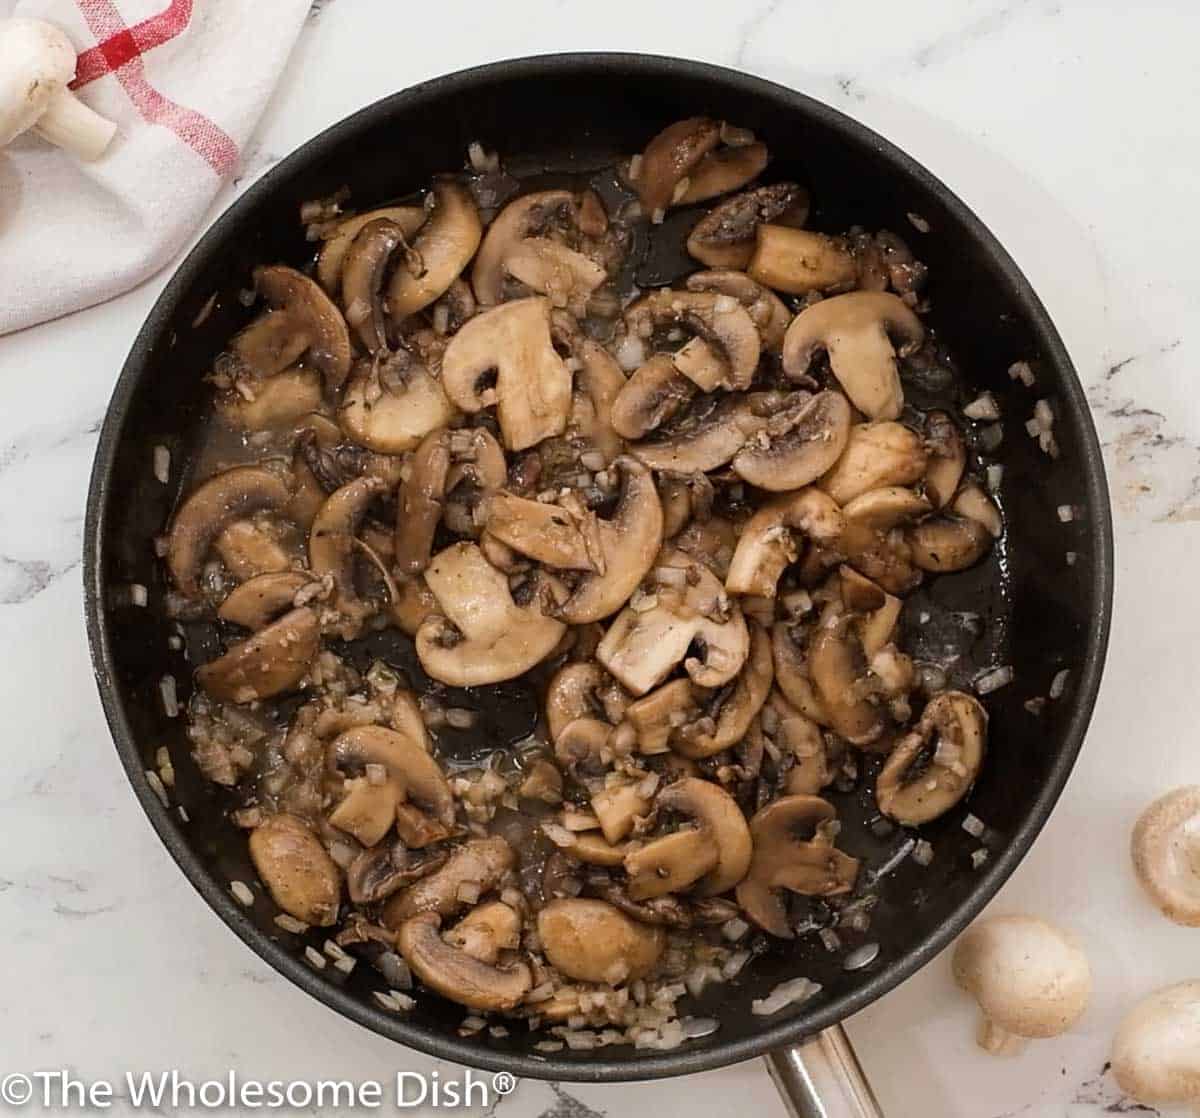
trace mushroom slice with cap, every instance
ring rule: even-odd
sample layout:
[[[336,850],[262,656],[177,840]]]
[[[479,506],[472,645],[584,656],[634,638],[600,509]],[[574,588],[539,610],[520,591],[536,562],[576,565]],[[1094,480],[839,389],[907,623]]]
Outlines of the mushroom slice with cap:
[[[1122,1090],[1142,1104],[1151,1105],[1192,1104],[1194,1112],[1200,1113],[1200,980],[1191,980],[1161,989],[1142,1000],[1123,1020],[1114,1039],[1111,1058],[1114,1076]]]
[[[288,814],[277,814],[270,816],[250,834],[248,845],[251,860],[275,902],[284,912],[308,925],[327,927],[335,923],[340,902],[341,880],[338,868],[317,837],[298,817]]]
[[[681,552],[673,551],[660,559],[659,565],[687,571],[685,586],[679,590],[661,588],[651,601],[640,601],[622,611],[611,625],[597,649],[597,659],[633,694],[642,696],[663,680],[681,660],[690,678],[700,686],[719,687],[733,679],[744,664],[749,651],[749,635],[740,608],[731,602],[713,573]]]
[[[1131,849],[1137,877],[1157,906],[1170,920],[1185,926],[1200,927],[1200,785],[1176,789],[1155,801],[1140,816],[1133,832]]]
[[[618,391],[612,402],[610,417],[613,428],[621,436],[628,439],[640,439],[667,422],[692,400],[696,393],[696,386],[680,372],[669,354],[655,354],[635,371]]]
[[[570,309],[572,313],[582,316],[587,312],[589,297],[608,279],[605,268],[586,255],[548,237],[528,237],[510,251],[505,261],[505,270],[528,288],[547,296],[555,307]]]
[[[794,764],[787,772],[784,783],[785,793],[793,795],[816,795],[834,781],[836,768],[823,732],[818,724],[789,703],[779,691],[773,691],[764,709],[771,712],[773,731],[772,738],[778,746],[794,758]]]
[[[503,951],[516,950],[520,945],[521,918],[514,908],[502,901],[490,901],[473,909],[442,936],[445,941],[473,958],[490,965],[495,965]]]
[[[503,303],[472,318],[451,340],[443,357],[442,380],[446,393],[457,407],[472,414],[494,404],[507,449],[523,450],[565,431],[571,405],[571,376],[552,343],[550,327],[550,302],[542,296]]]
[[[845,505],[858,496],[873,490],[894,486],[907,486],[919,481],[926,472],[928,460],[925,449],[918,435],[908,427],[892,421],[853,425],[842,455],[818,484],[840,505]]]
[[[387,218],[378,218],[364,225],[355,237],[345,257],[341,281],[341,301],[346,321],[355,332],[366,351],[374,352],[387,346],[387,315],[384,307],[382,290],[385,272],[395,250],[406,243],[406,233],[399,224]]]
[[[286,481],[270,469],[260,466],[240,466],[219,473],[204,483],[190,495],[175,515],[167,543],[166,563],[179,592],[192,598],[199,593],[199,573],[206,556],[218,535],[232,523],[258,511],[276,511],[284,508],[290,499],[291,491]]]
[[[383,924],[394,931],[417,913],[434,912],[444,917],[455,915],[470,905],[463,899],[464,887],[477,889],[480,894],[493,890],[516,863],[516,856],[509,843],[497,835],[484,838],[470,839],[454,849],[444,865],[389,899],[382,915]]]
[[[625,855],[624,867],[629,877],[628,894],[634,901],[642,901],[685,890],[716,867],[718,859],[718,849],[712,837],[702,829],[688,827],[648,841]]]
[[[636,733],[639,752],[648,755],[664,753],[670,749],[669,743],[676,732],[700,714],[701,691],[688,679],[679,679],[665,684],[630,704],[624,715]]]
[[[645,977],[653,972],[666,945],[666,936],[662,929],[637,922],[606,901],[584,898],[553,899],[538,912],[537,932],[547,959],[561,973],[572,979],[616,986]]]
[[[689,818],[710,835],[717,848],[718,856],[716,864],[693,888],[696,895],[706,897],[719,895],[733,888],[747,873],[752,858],[752,837],[742,810],[732,796],[717,784],[697,777],[685,777],[664,787],[657,796],[656,807],[661,812],[676,812]]]
[[[960,571],[974,565],[988,553],[994,539],[1002,532],[1003,524],[999,511],[985,492],[977,486],[970,485],[963,488],[951,503],[947,511],[906,529],[904,536],[913,565],[922,570],[937,573]]]
[[[594,571],[604,564],[595,515],[585,508],[575,512],[568,508],[545,502],[526,499],[503,491],[493,495],[487,503],[485,528],[489,534],[521,554],[557,569]]]
[[[946,411],[934,410],[926,415],[924,447],[927,453],[927,463],[924,474],[924,493],[936,509],[947,505],[958,491],[966,463],[966,445],[960,430]],[[888,484],[908,484],[917,479],[910,478],[904,481],[888,482]]]
[[[521,1002],[533,985],[530,969],[524,962],[517,961],[506,967],[500,967],[483,962],[463,950],[448,943],[439,933],[441,918],[435,911],[414,916],[400,927],[397,937],[397,947],[414,974],[429,988],[457,1003],[476,1010],[497,1012],[512,1009]]]
[[[767,421],[733,457],[732,467],[738,475],[755,486],[773,492],[790,491],[811,484],[834,466],[846,446],[851,426],[851,410],[846,400],[839,392],[825,391],[808,398],[801,394]]]
[[[313,576],[296,570],[266,573],[252,578],[231,591],[217,611],[220,619],[254,631],[260,630],[292,607],[298,594],[307,587],[314,586]]]
[[[439,605],[421,575],[411,576],[400,575],[395,578],[397,594],[390,604],[388,612],[393,622],[409,637],[413,638],[427,618],[437,613]]]
[[[751,277],[767,287],[797,295],[804,295],[816,291],[846,290],[855,286],[858,278],[858,268],[854,255],[845,239],[806,230],[765,223],[758,226],[754,253],[746,270]]]
[[[631,162],[628,173],[629,181],[638,194],[644,215],[652,220],[661,220],[663,214],[676,200],[676,193],[682,181],[720,142],[721,124],[717,121],[703,117],[695,117],[676,122],[666,127],[652,138],[638,158]]]
[[[989,1052],[1009,1054],[1019,1050],[1025,1039],[1055,1037],[1067,1031],[1082,1016],[1090,998],[1092,982],[1088,958],[1073,935],[1047,922],[1031,916],[1016,915],[991,918],[977,922],[958,940],[951,963],[956,983],[976,999],[982,1014],[977,1043]]]
[[[515,678],[551,654],[567,629],[563,623],[545,613],[537,598],[543,589],[553,592],[556,585],[543,574],[527,581],[535,595],[527,605],[518,605],[511,593],[507,577],[488,562],[477,545],[463,542],[453,545],[436,555],[425,573],[425,581],[437,600],[441,613],[428,618],[417,631],[416,648],[421,665],[430,676],[452,686],[471,687]]]
[[[767,933],[785,939],[795,938],[778,891],[784,889],[808,896],[837,896],[850,892],[857,877],[860,861],[836,849],[825,831],[836,816],[833,806],[823,799],[809,795],[787,795],[761,808],[751,819],[749,828],[753,843],[753,858],[747,873],[736,889],[737,900],[748,917]]]
[[[572,832],[560,827],[561,834],[555,831],[556,843],[564,853],[585,864],[614,868],[622,866],[630,845],[626,843],[610,844],[602,835],[594,831],[588,832]]]
[[[715,470],[729,462],[755,434],[763,429],[767,422],[761,402],[753,397],[738,393],[717,398],[709,397],[700,409],[695,410],[670,429],[659,432],[656,437],[633,444],[629,449],[645,465],[654,470],[692,475]]]
[[[388,286],[387,303],[392,320],[397,323],[428,306],[443,295],[462,272],[478,248],[482,237],[482,227],[477,209],[468,191],[461,185],[449,180],[436,181],[432,189],[433,208],[431,214],[414,239],[411,250],[393,273]]]
[[[726,200],[714,208],[695,225],[687,241],[688,254],[711,268],[746,269],[755,252],[757,228],[764,222],[772,222],[802,225],[808,214],[808,196],[806,191],[796,183],[784,182],[746,191]]]
[[[726,590],[732,594],[775,598],[778,580],[787,566],[796,560],[798,553],[793,530],[823,545],[835,545],[845,530],[843,514],[832,499],[819,490],[810,487],[773,500],[758,510],[742,528],[725,581]]]
[[[746,310],[759,332],[763,347],[771,352],[779,353],[788,326],[793,316],[790,310],[772,291],[741,271],[729,269],[718,269],[694,273],[686,278],[686,287],[691,291],[711,292],[735,298]]]
[[[611,516],[595,521],[595,531],[598,554],[593,561],[593,571],[582,577],[565,603],[559,608],[557,616],[571,625],[582,625],[606,618],[621,608],[654,564],[663,540],[661,503],[650,471],[639,461],[627,456],[615,460],[614,467],[620,473],[621,485],[616,506]]]
[[[671,737],[671,748],[680,755],[694,759],[703,759],[735,745],[745,737],[770,692],[774,676],[771,641],[762,625],[750,623],[750,649],[746,664],[728,693],[718,692],[716,704],[705,708],[708,717],[714,720],[710,729],[702,720],[689,720],[677,727]],[[704,695],[696,695],[693,687],[693,703],[704,699]],[[668,684],[661,691],[676,684]]]
[[[225,527],[213,540],[213,548],[230,574],[238,580],[248,580],[265,573],[276,573],[288,570],[292,564],[292,557],[282,544],[277,524],[258,518],[252,520],[237,520]]]
[[[825,349],[833,373],[853,404],[872,420],[893,420],[899,417],[904,401],[897,365],[897,354],[906,355],[917,350],[924,338],[924,327],[910,308],[898,296],[881,292],[853,292],[821,300],[800,312],[789,327],[784,344],[782,358],[785,374],[794,378],[805,376],[818,349]],[[890,334],[899,338],[899,349],[894,348]]]
[[[369,905],[383,901],[401,889],[440,868],[448,857],[445,853],[426,856],[416,861],[410,860],[407,852],[398,858],[395,847],[381,844],[363,851],[357,855],[346,870],[347,891],[352,902],[361,905]],[[389,946],[392,941],[391,933],[387,933]]]
[[[864,746],[871,744],[881,736],[885,727],[883,714],[879,706],[864,694],[864,686],[869,670],[851,614],[833,615],[820,624],[813,637],[809,651],[808,664],[814,691],[831,728],[853,745]]]
[[[720,388],[741,390],[748,387],[758,366],[761,342],[757,328],[745,308],[732,296],[705,291],[679,291],[664,289],[645,294],[626,308],[624,318],[628,334],[644,339],[651,339],[657,331],[680,328],[692,331],[694,341],[700,341],[719,359],[699,362],[684,360],[692,346],[690,342],[672,356],[676,366],[703,391],[710,392]]]
[[[339,406],[338,419],[343,430],[355,442],[382,454],[397,455],[414,448],[430,433],[450,423],[457,415],[441,384],[415,356],[403,349],[391,354],[379,353],[372,359],[359,361],[351,375]]]
[[[619,365],[601,344],[575,330],[565,341],[570,354],[580,365],[573,378],[572,401],[567,434],[581,438],[603,456],[606,466],[614,461],[623,451],[623,439],[614,427],[613,416],[615,401],[628,383]]]
[[[196,673],[196,680],[204,690],[221,701],[243,704],[269,698],[297,687],[310,670],[319,650],[320,628],[316,613],[307,607],[292,610],[248,639],[235,645],[222,656],[201,666]]]
[[[876,796],[880,811],[905,826],[918,826],[933,820],[952,808],[965,796],[981,769],[986,745],[987,713],[974,697],[957,690],[937,694],[927,705],[916,727],[900,739],[877,777]]]
[[[348,252],[359,232],[367,225],[376,220],[385,219],[397,225],[402,232],[405,239],[411,239],[427,218],[427,210],[419,206],[385,207],[346,217],[337,223],[323,242],[316,264],[316,277],[321,286],[334,298],[339,294],[344,263]]]
[[[750,142],[713,151],[704,156],[687,176],[686,188],[677,191],[673,204],[688,205],[702,202],[743,188],[766,168],[769,161],[769,153],[766,145],[760,142]]]
[[[507,480],[507,463],[502,446],[485,426],[455,430],[450,437],[452,463],[446,477],[443,521],[449,529],[458,535],[476,537],[483,535],[481,526],[484,511],[492,496],[504,486]]]
[[[902,531],[902,527],[929,512],[931,508],[925,499],[911,490],[899,486],[869,491],[855,498],[843,507],[845,529],[837,549],[855,569],[877,583],[889,593],[904,594],[918,585],[922,576],[911,534],[921,526]]]
[[[236,360],[234,367],[238,373],[245,372],[250,376],[235,378],[235,384],[244,389],[247,384],[256,387],[282,373],[301,359],[311,344],[311,335],[303,324],[288,309],[266,310],[230,339],[228,351]]]
[[[830,716],[818,695],[810,674],[809,663],[802,644],[802,629],[787,620],[780,620],[772,627],[772,649],[775,668],[775,682],[786,698],[804,714],[821,725],[832,728]]]
[[[551,741],[556,744],[566,727],[579,719],[597,716],[601,709],[598,693],[605,680],[605,674],[598,664],[591,663],[574,663],[565,665],[556,672],[547,687],[545,706],[546,718]]]
[[[347,325],[341,313],[317,283],[304,274],[284,265],[259,266],[254,272],[255,288],[271,307],[287,314],[309,341],[307,353],[309,361],[320,370],[330,392],[339,389],[349,374],[352,358],[352,348]]]
[[[451,465],[450,433],[443,428],[428,434],[412,455],[408,475],[401,483],[398,494],[394,547],[396,569],[407,575],[418,574],[429,566],[435,533],[441,522],[448,473]]]
[[[591,807],[606,841],[611,844],[618,843],[632,832],[638,819],[647,815],[651,807],[651,801],[640,788],[640,782],[625,781],[607,785],[591,797]]]
[[[214,402],[215,410],[227,425],[235,430],[252,432],[278,429],[321,407],[324,402],[321,375],[314,369],[291,367],[264,379],[238,380],[235,385],[219,393]]]
[[[387,489],[386,483],[379,478],[367,476],[355,479],[330,494],[314,520],[309,534],[309,567],[317,579],[331,577],[334,588],[332,603],[343,617],[341,631],[345,639],[354,639],[376,606],[360,596],[356,585],[355,570],[355,543],[359,528],[370,504]]]

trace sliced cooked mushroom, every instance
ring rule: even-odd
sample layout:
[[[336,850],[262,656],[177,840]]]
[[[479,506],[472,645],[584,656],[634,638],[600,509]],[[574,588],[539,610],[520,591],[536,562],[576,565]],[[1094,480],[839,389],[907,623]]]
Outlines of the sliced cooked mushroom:
[[[1001,916],[981,921],[969,928],[956,945],[953,958],[953,974],[958,985],[977,999],[982,1015],[977,1043],[990,1052],[1008,1054],[1018,1050],[1025,1038],[1046,1038],[1063,1034],[1078,1020],[1088,1005],[1092,983],[1088,959],[1074,936],[1040,919],[1028,916]]]
[[[716,121],[701,116],[678,121],[666,127],[651,139],[639,158],[630,164],[629,178],[639,197],[643,213],[652,220],[661,220],[662,215],[676,200],[676,192],[682,181],[720,141],[721,125]]]
[[[845,527],[838,549],[853,567],[893,595],[906,593],[920,583],[922,577],[913,534],[920,531],[922,524],[903,531],[903,527],[930,511],[929,502],[911,490],[899,486],[869,491],[853,499],[843,507]]]
[[[705,830],[688,827],[651,840],[626,854],[623,864],[629,877],[628,894],[635,901],[642,901],[685,890],[714,869],[718,860],[718,849],[714,840]]]
[[[688,344],[672,356],[676,367],[703,391],[710,392],[719,388],[743,390],[749,386],[759,361],[761,342],[757,328],[745,308],[732,296],[704,291],[678,291],[663,289],[650,292],[633,302],[625,311],[626,330],[633,336],[648,341],[656,333],[673,327],[689,329],[718,360],[688,361],[683,360]]]
[[[483,512],[493,495],[503,488],[507,480],[507,465],[503,449],[486,426],[454,431],[450,438],[452,462],[445,481],[446,498],[443,515],[444,522],[450,530],[461,536],[482,537]]]
[[[547,296],[555,307],[566,308],[580,316],[586,315],[589,297],[608,279],[605,268],[589,257],[556,240],[545,237],[528,237],[510,251],[505,261],[505,269],[517,280],[532,290]]]
[[[492,496],[487,505],[485,528],[490,535],[521,554],[557,569],[594,571],[605,564],[595,515],[585,508],[576,511],[556,504],[522,498],[503,491]]]
[[[495,965],[503,952],[517,949],[520,944],[521,919],[516,910],[502,901],[491,901],[473,909],[442,936],[444,940],[473,958],[489,965]]]
[[[339,292],[345,258],[354,240],[363,227],[375,220],[386,219],[398,225],[406,239],[411,239],[428,217],[425,208],[418,206],[397,206],[376,209],[347,217],[340,221],[324,241],[317,260],[316,275],[318,281],[328,294],[336,298]]]
[[[235,378],[237,385],[265,383],[291,367],[303,357],[312,342],[311,334],[299,319],[287,309],[269,309],[233,336],[227,350],[236,360],[234,367],[239,374],[243,372],[249,376]]]
[[[178,590],[189,598],[199,593],[199,573],[205,558],[216,537],[231,523],[259,510],[278,511],[287,505],[292,493],[284,479],[267,468],[259,466],[240,466],[217,474],[194,491],[176,513],[168,540],[166,562]]]
[[[993,538],[998,538],[1003,532],[1003,521],[999,510],[990,496],[978,485],[972,482],[961,487],[950,504],[951,514],[974,521],[984,527]]]
[[[595,663],[574,663],[563,666],[551,679],[546,692],[546,716],[551,743],[556,743],[567,726],[579,719],[597,716],[601,709],[598,693],[605,680],[604,671]]]
[[[292,367],[264,379],[238,380],[234,386],[221,392],[214,402],[216,410],[226,424],[235,430],[253,432],[285,427],[322,406],[323,400],[322,380],[317,370]]]
[[[917,482],[925,474],[928,460],[920,439],[915,432],[899,423],[885,421],[852,426],[844,451],[834,467],[818,483],[840,505],[845,505],[858,496],[873,490],[894,486],[906,486]]]
[[[708,291],[736,298],[747,311],[759,332],[763,347],[771,352],[779,352],[788,326],[793,316],[784,303],[771,290],[742,272],[728,268],[694,273],[686,278],[686,287],[692,291]]]
[[[785,780],[785,793],[793,795],[816,795],[833,782],[836,772],[831,754],[819,725],[787,701],[779,691],[773,691],[767,701],[765,709],[771,712],[774,730],[772,737],[777,746],[794,758],[795,763],[787,772]]]
[[[935,508],[941,508],[947,505],[957,492],[966,464],[966,446],[961,432],[948,413],[938,410],[927,413],[926,420],[925,448],[929,456],[924,475],[924,492]],[[882,484],[910,484],[916,478],[909,478],[904,481],[887,481]]]
[[[443,428],[426,436],[414,453],[409,464],[410,472],[401,484],[398,497],[394,547],[396,568],[404,574],[418,574],[429,566],[435,533],[441,522],[448,473],[451,465],[450,434]]]
[[[808,212],[808,195],[802,188],[795,183],[786,182],[760,187],[738,194],[715,207],[695,225],[687,241],[688,253],[711,268],[746,269],[754,256],[757,228],[764,222],[776,222],[799,226],[803,224]]]
[[[196,673],[197,682],[213,697],[223,701],[242,704],[269,698],[295,688],[307,675],[319,651],[320,627],[316,613],[307,607],[292,610],[248,639],[233,646],[222,656],[201,666]]]
[[[703,409],[690,414],[670,429],[662,431],[654,438],[637,442],[630,447],[631,452],[648,467],[655,470],[686,474],[705,473],[725,465],[739,452],[749,439],[763,429],[767,423],[765,402],[742,394],[731,394],[718,398],[710,397]]]
[[[616,844],[628,836],[632,831],[638,818],[649,814],[651,801],[640,788],[640,782],[620,781],[606,786],[591,796],[591,808],[608,844]]]
[[[635,728],[640,753],[650,755],[668,752],[670,740],[675,733],[699,714],[700,691],[689,679],[679,679],[665,684],[630,704],[626,711],[626,719]]]
[[[504,968],[483,962],[459,948],[447,943],[439,933],[441,918],[435,911],[413,916],[400,927],[397,938],[398,949],[414,973],[425,985],[461,1005],[484,1011],[505,1011],[518,1005],[532,987],[533,981],[529,967],[519,960]]]
[[[733,457],[732,467],[739,476],[759,488],[772,492],[791,491],[813,483],[835,464],[845,448],[850,430],[851,408],[840,393],[826,391],[809,398],[799,394],[779,410]]]
[[[798,551],[793,529],[822,545],[835,545],[842,537],[846,526],[841,511],[827,495],[812,487],[776,499],[760,508],[742,528],[725,583],[728,593],[774,598],[777,591],[777,583],[785,568],[797,559]]]
[[[332,391],[339,389],[349,374],[352,357],[352,349],[348,329],[342,314],[316,282],[292,268],[282,265],[257,267],[254,272],[255,288],[271,307],[288,315],[297,331],[308,339],[308,359],[322,372],[327,387]]]
[[[662,507],[650,471],[634,458],[623,457],[616,460],[614,467],[620,473],[621,485],[616,506],[610,518],[596,520],[595,532],[599,553],[593,560],[593,572],[584,575],[557,613],[568,624],[580,625],[604,619],[620,609],[653,565],[663,540]]]
[[[409,637],[415,637],[421,626],[429,617],[437,613],[438,605],[437,600],[430,591],[422,576],[397,576],[395,582],[398,593],[390,604],[389,613],[395,624]]]
[[[425,856],[418,861],[410,861],[406,852],[400,859],[396,855],[396,847],[382,844],[363,851],[353,859],[346,872],[347,890],[351,901],[356,904],[374,904],[385,900],[401,889],[440,868],[448,857],[445,853]],[[387,944],[392,945],[391,933],[387,933]]]
[[[614,397],[610,414],[612,426],[617,433],[628,439],[640,439],[664,424],[680,411],[696,395],[696,386],[680,372],[669,354],[661,353],[652,356],[633,373]]]
[[[572,402],[567,433],[581,438],[603,456],[606,467],[622,453],[624,443],[614,424],[613,415],[616,400],[628,382],[618,364],[602,345],[576,330],[565,342],[571,356],[581,365],[573,379]]]
[[[865,746],[877,740],[884,731],[883,714],[878,706],[863,694],[862,681],[867,677],[868,667],[859,637],[853,625],[853,615],[843,614],[829,618],[819,626],[812,640],[808,661],[813,687],[823,713],[834,731],[854,745]]]
[[[392,320],[396,323],[428,306],[443,295],[468,264],[482,240],[482,227],[478,212],[469,192],[462,186],[449,180],[435,182],[432,189],[433,207],[431,214],[414,239],[411,252],[394,272],[389,283],[387,302]]]
[[[767,145],[760,142],[751,142],[710,152],[703,157],[688,175],[685,189],[676,191],[675,203],[681,205],[695,204],[743,188],[764,170],[769,160]]]
[[[505,443],[509,450],[522,450],[565,431],[571,405],[571,375],[551,342],[549,301],[542,296],[503,303],[474,317],[452,338],[443,358],[442,382],[449,398],[463,411],[476,412],[495,404]]]
[[[799,313],[790,325],[783,347],[783,368],[790,377],[805,376],[816,351],[825,349],[833,373],[854,405],[871,419],[897,419],[904,402],[895,356],[913,353],[924,340],[924,327],[910,308],[895,295],[879,292],[852,292],[822,300]],[[894,349],[889,332],[899,337],[899,350]]]
[[[260,630],[292,607],[298,593],[315,582],[310,574],[297,571],[265,573],[245,582],[230,593],[217,611],[220,618],[253,631]]]
[[[553,805],[561,803],[563,795],[563,777],[559,769],[552,763],[544,759],[538,759],[530,765],[518,790],[518,795],[521,799],[534,800]]]
[[[1140,816],[1133,832],[1131,849],[1137,877],[1157,906],[1172,921],[1185,926],[1200,927],[1200,785],[1175,789],[1155,801]]]
[[[1003,525],[999,511],[984,490],[973,484],[963,488],[951,503],[948,511],[910,527],[905,532],[905,539],[914,565],[922,570],[939,573],[963,570],[975,564],[988,553],[993,539],[1001,533]]]
[[[1113,1073],[1121,1089],[1139,1102],[1151,1105],[1191,1104],[1195,1113],[1200,1107],[1200,980],[1191,980],[1161,989],[1141,1001],[1124,1019],[1114,1039],[1112,1050]]]
[[[276,526],[257,520],[236,520],[223,529],[213,541],[213,548],[230,574],[238,580],[248,580],[267,573],[278,573],[288,570],[292,564],[292,558],[282,544]]]
[[[387,218],[377,218],[365,224],[357,234],[345,256],[341,280],[341,302],[346,320],[368,352],[383,349],[387,344],[387,318],[382,291],[385,272],[394,252],[406,242],[406,233],[399,224]]]
[[[481,894],[495,889],[504,876],[515,865],[515,854],[507,842],[498,835],[485,838],[470,839],[454,850],[449,859],[440,869],[416,882],[389,900],[383,911],[382,921],[386,927],[395,930],[414,915],[424,912],[434,912],[444,917],[455,915],[469,904],[463,900],[464,886]]]
[[[751,920],[770,935],[788,939],[795,937],[777,890],[783,889],[809,896],[837,896],[850,892],[857,877],[860,862],[835,848],[827,833],[827,825],[837,817],[834,808],[826,801],[811,795],[787,795],[765,806],[755,814],[750,823],[754,854],[748,872],[737,888],[737,900]]]
[[[268,817],[249,837],[249,852],[256,869],[278,907],[292,917],[308,925],[327,927],[335,923],[340,902],[341,882],[338,868],[317,837],[299,818],[288,814],[277,814]]]
[[[770,693],[774,672],[770,638],[760,625],[751,623],[750,628],[750,651],[745,665],[728,694],[720,693],[716,710],[708,716],[714,720],[711,729],[690,719],[675,729],[670,747],[683,756],[694,759],[703,759],[733,746],[743,739]],[[665,685],[657,694],[677,685],[673,683]],[[699,698],[692,687],[692,703]],[[676,681],[690,687],[690,681]],[[639,738],[645,752],[645,738]],[[629,715],[633,721],[632,706]]]
[[[334,587],[333,604],[343,617],[341,631],[347,640],[358,634],[375,607],[359,595],[355,577],[355,540],[362,521],[371,502],[388,487],[381,479],[367,476],[349,482],[330,495],[314,520],[309,537],[309,567],[317,578],[331,577]]]
[[[338,411],[339,422],[345,431],[355,442],[383,454],[396,455],[415,448],[427,435],[451,422],[458,415],[441,384],[419,360],[403,349],[382,360],[379,353],[375,359],[359,361],[347,384]]]
[[[781,620],[776,622],[772,630],[772,647],[775,669],[775,682],[786,698],[804,714],[821,725],[833,728],[830,716],[816,690],[811,678],[808,660],[791,622]]]
[[[552,900],[538,913],[537,932],[548,961],[563,974],[578,981],[618,985],[648,976],[654,969],[665,947],[666,937],[662,929],[645,925],[631,919],[610,903],[596,899],[574,898]]]
[[[755,250],[747,268],[750,276],[767,287],[797,295],[803,295],[816,291],[846,290],[855,286],[858,275],[857,263],[849,245],[844,239],[806,230],[765,223],[758,226]]]
[[[749,635],[740,608],[729,600],[713,573],[676,550],[660,557],[658,566],[685,570],[687,581],[682,591],[660,589],[652,602],[626,607],[609,628],[597,649],[597,658],[633,695],[643,695],[664,679],[681,660],[691,680],[702,686],[718,687],[732,680],[745,662],[749,649]]]
[[[442,611],[423,622],[415,638],[418,657],[426,673],[451,686],[476,686],[513,679],[547,657],[557,646],[567,627],[543,611],[536,597],[523,607],[514,601],[506,576],[488,563],[477,545],[459,542],[436,555],[425,573],[425,581]],[[553,584],[543,575],[530,580],[535,591],[543,584],[553,590]]]
[[[881,811],[903,825],[916,826],[929,822],[952,808],[966,795],[981,769],[986,743],[987,713],[977,699],[962,692],[948,691],[935,696],[926,707],[916,727],[899,741],[877,778],[876,796]]]
[[[734,798],[717,784],[695,777],[685,777],[665,787],[657,794],[656,805],[659,811],[676,812],[692,819],[710,836],[717,848],[718,855],[716,864],[693,888],[697,895],[706,897],[720,895],[737,885],[747,873],[752,858],[752,838],[743,813]]]

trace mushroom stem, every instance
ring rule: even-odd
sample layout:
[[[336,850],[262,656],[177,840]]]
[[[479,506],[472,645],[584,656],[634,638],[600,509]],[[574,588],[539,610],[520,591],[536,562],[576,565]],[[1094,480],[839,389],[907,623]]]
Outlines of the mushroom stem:
[[[64,86],[53,93],[44,112],[35,126],[36,132],[49,142],[63,148],[82,160],[91,161],[97,159],[105,151],[116,132],[116,125],[87,106]]]
[[[1006,1057],[1019,1055],[1027,1045],[1027,1039],[1005,1029],[981,1012],[977,1036],[977,1042],[980,1048],[993,1055]]]

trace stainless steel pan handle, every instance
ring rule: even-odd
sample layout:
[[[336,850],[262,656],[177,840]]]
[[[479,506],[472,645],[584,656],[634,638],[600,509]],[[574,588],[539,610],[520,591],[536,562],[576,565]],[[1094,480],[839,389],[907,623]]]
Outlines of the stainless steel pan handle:
[[[770,1074],[786,1105],[791,1118],[883,1118],[883,1114],[867,1080],[847,1035],[840,1024],[796,1045],[768,1053],[765,1058]]]

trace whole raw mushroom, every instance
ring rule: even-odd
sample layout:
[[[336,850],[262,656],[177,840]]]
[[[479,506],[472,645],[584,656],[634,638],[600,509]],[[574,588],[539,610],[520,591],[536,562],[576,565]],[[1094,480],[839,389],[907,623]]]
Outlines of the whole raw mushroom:
[[[1114,1039],[1111,1056],[1113,1073],[1123,1091],[1141,1103],[1152,1105],[1192,1104],[1194,1113],[1200,1114],[1200,980],[1192,980],[1159,990],[1143,1000],[1124,1019]]]

